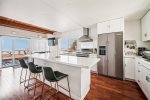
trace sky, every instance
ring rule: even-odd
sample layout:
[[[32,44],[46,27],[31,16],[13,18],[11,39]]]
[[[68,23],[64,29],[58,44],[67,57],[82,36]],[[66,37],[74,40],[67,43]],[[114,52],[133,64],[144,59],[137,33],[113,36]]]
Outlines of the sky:
[[[13,43],[14,45],[14,49],[17,50],[24,50],[28,48],[29,48],[29,43],[28,39],[22,38],[11,37],[3,36],[2,39],[2,51],[12,51],[13,47]]]
[[[74,38],[69,38],[67,39],[61,39],[61,49],[66,49],[70,48],[70,47],[72,44],[76,39]]]

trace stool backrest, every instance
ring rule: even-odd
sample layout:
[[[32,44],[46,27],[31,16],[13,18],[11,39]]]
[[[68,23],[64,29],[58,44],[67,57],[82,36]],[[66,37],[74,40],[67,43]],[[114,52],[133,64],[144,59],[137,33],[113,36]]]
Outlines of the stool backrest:
[[[20,64],[22,68],[28,68],[27,64],[25,63],[24,59],[19,59]]]
[[[29,66],[29,70],[33,73],[37,73],[38,72],[36,67],[34,63],[33,62],[29,62],[28,64]]]
[[[50,67],[43,67],[44,73],[45,78],[49,81],[54,82],[52,81],[57,81],[57,79],[52,68]]]

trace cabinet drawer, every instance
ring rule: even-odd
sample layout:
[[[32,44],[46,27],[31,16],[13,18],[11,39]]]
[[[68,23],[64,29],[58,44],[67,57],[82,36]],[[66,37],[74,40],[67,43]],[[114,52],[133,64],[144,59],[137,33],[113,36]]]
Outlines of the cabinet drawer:
[[[149,96],[150,98],[150,70],[146,68],[143,66],[142,71],[143,69],[143,75],[142,80],[143,84],[143,88],[148,98]]]

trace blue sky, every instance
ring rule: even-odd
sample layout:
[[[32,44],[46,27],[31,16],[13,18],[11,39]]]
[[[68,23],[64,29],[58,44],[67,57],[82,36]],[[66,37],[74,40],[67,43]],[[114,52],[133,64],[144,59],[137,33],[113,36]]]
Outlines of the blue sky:
[[[29,48],[29,43],[28,39],[21,38],[11,37],[3,36],[2,39],[2,51],[12,51],[12,47],[13,49],[12,45],[13,43],[12,43],[14,39],[14,45],[15,50],[24,50],[28,48]]]
[[[68,49],[71,45],[76,39],[74,38],[69,38],[67,39],[61,39],[61,49]]]

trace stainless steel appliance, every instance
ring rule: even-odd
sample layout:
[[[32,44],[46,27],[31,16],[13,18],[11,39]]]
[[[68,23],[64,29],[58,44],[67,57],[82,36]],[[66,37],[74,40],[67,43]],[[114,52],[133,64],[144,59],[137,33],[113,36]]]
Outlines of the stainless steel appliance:
[[[141,56],[143,55],[143,52],[147,49],[144,47],[138,47],[138,55]]]
[[[81,36],[78,40],[81,42],[92,42],[94,40],[90,38],[89,35],[89,28],[83,28],[83,36]]]
[[[78,57],[89,57],[89,53],[81,52],[77,52],[76,55]]]
[[[142,57],[146,59],[148,60],[146,61],[150,61],[150,51],[148,50],[144,51],[143,50],[143,54]]]
[[[115,32],[117,33],[113,33],[99,34],[98,37],[98,44],[99,48],[98,46],[99,55],[100,59],[101,59],[98,65],[98,74],[108,76],[117,78],[122,79],[123,79],[123,33],[121,32]]]

